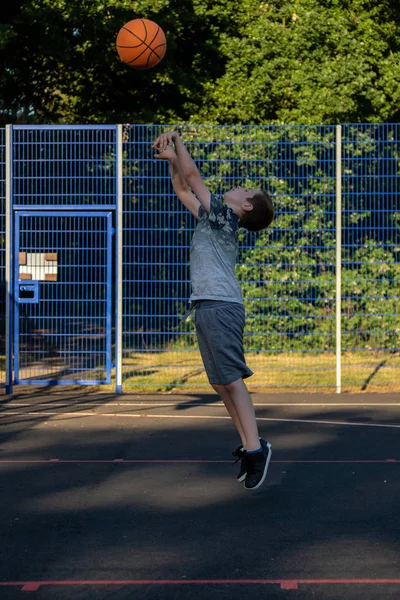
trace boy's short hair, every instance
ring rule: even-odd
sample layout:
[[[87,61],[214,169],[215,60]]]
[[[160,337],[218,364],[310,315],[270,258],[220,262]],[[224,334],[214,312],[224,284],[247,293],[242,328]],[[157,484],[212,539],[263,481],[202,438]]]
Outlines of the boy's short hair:
[[[275,215],[275,210],[274,205],[270,196],[264,189],[261,189],[255,193],[253,197],[245,199],[254,207],[251,211],[246,212],[241,221],[240,225],[252,232],[258,232],[268,227],[272,221]]]

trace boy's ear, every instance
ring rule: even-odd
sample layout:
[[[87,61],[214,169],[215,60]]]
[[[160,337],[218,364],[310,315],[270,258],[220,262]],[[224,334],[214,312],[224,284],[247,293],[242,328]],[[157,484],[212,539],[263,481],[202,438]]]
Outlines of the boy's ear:
[[[246,212],[250,212],[254,208],[252,204],[248,202],[244,202],[241,206],[242,209]]]

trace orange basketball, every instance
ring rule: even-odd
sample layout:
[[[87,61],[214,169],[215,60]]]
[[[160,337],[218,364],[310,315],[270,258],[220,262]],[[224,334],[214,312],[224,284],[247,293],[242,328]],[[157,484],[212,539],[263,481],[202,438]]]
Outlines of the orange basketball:
[[[145,19],[135,19],[126,23],[120,30],[117,36],[116,45],[120,59],[129,66],[135,69],[142,70],[148,69],[154,67],[161,61],[165,54],[166,50],[166,38],[162,29],[155,22]]]

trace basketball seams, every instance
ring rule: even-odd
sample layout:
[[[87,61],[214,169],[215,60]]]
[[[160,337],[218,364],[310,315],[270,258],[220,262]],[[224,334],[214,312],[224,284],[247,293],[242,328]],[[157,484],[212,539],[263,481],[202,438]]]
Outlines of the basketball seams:
[[[128,65],[135,62],[137,60],[143,56],[149,49],[148,47],[145,47],[145,49],[133,59],[125,63],[128,64]],[[151,56],[151,51],[150,54]]]
[[[152,48],[153,52],[155,52],[155,50],[163,46],[166,46],[166,41],[165,43],[159,44],[159,45]],[[160,58],[158,55],[157,56]]]
[[[124,25],[121,29],[123,29],[137,39],[140,43],[136,45],[128,46],[116,44],[118,49],[131,49],[140,48],[142,45],[146,47],[133,59],[128,61],[124,61],[127,65],[132,65],[141,58],[143,58],[148,50],[148,57],[144,67],[136,67],[145,69],[149,68],[149,64],[153,55],[159,60],[160,62],[165,54],[160,55],[156,50],[167,45],[165,41],[159,44],[153,48],[151,45],[156,40],[161,30],[162,37],[160,38],[165,40],[165,36],[160,26],[157,23],[157,29],[152,39],[148,43],[147,40],[149,37],[149,32],[144,19],[138,19],[142,24],[144,31],[144,39],[143,39],[133,31]]]
[[[145,32],[145,40],[144,38],[143,42],[146,43],[146,41],[148,33],[146,25],[144,20],[142,19],[139,20],[142,22]]]
[[[121,27],[128,32],[140,41],[140,42],[141,43],[136,46],[132,46],[132,48],[138,47],[143,44],[147,45],[144,40],[143,41],[140,37],[125,26]]]
[[[135,46],[126,46],[126,48],[139,48],[143,43],[146,47],[148,49],[152,52],[154,51],[153,50],[150,45],[146,43],[146,41],[141,39],[140,37],[129,29],[127,29],[124,25],[123,28],[124,29],[130,33],[140,41],[141,43]],[[142,19],[141,20],[145,28],[145,31],[146,35],[145,39],[147,38],[147,29]],[[158,25],[158,29],[157,32],[152,41],[156,38],[159,32],[160,28]]]
[[[155,51],[159,48],[167,45],[166,41],[154,47],[152,47],[152,50],[156,55],[159,59],[161,61],[164,56],[165,52],[162,57]],[[156,38],[160,30],[160,27],[159,26],[156,36],[153,38],[152,43]],[[165,35],[164,38],[165,40]]]
[[[149,45],[152,51],[157,57],[158,58],[160,58],[157,53],[156,53],[152,47],[152,44],[157,37],[160,30],[160,29],[159,25],[155,35],[154,36]],[[149,62],[151,57],[151,54],[150,54],[147,60],[146,66],[148,67]]]

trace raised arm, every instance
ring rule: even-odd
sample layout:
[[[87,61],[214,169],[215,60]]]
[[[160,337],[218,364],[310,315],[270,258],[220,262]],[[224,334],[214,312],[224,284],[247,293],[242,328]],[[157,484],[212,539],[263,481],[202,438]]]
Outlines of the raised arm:
[[[200,206],[200,202],[192,192],[186,182],[176,154],[171,146],[167,146],[164,150],[156,150],[155,158],[169,160],[171,180],[174,190],[179,199],[194,216],[198,219],[198,215]]]
[[[211,195],[210,192],[204,183],[197,167],[181,139],[177,131],[172,131],[162,135],[157,139],[161,151],[164,149],[170,141],[174,142],[177,157],[184,179],[196,195],[206,212],[210,213],[210,199]]]

